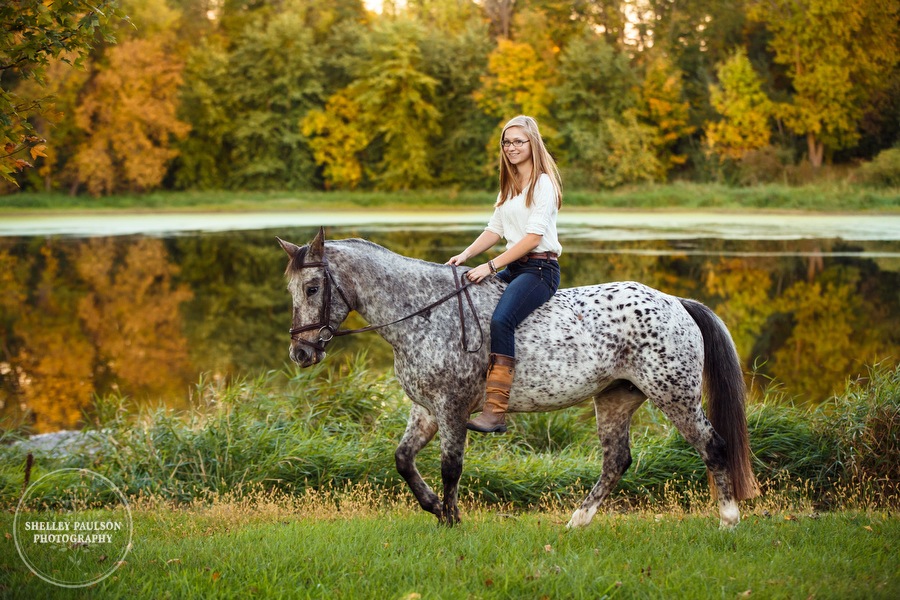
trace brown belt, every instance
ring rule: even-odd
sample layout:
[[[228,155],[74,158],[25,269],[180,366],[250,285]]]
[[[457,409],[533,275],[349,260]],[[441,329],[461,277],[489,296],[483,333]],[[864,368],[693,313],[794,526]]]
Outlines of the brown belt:
[[[517,260],[522,263],[524,263],[531,259],[542,260],[558,261],[558,255],[553,252],[543,252],[539,253],[530,253]]]

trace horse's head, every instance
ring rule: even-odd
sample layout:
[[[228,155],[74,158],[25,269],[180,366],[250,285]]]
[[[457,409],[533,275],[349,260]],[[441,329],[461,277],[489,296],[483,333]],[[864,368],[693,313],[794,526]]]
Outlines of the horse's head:
[[[349,313],[351,308],[344,294],[331,271],[326,255],[324,227],[309,244],[301,247],[277,238],[281,246],[290,257],[285,274],[288,281],[288,290],[292,296],[292,318],[290,354],[291,359],[302,367],[307,367],[322,361],[326,355],[325,348]]]

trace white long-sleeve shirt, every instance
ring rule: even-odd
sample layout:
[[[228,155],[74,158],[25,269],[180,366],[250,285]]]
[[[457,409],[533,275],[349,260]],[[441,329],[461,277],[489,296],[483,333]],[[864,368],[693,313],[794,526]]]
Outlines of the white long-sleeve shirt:
[[[507,249],[511,248],[529,233],[541,235],[543,240],[532,252],[553,252],[558,255],[562,253],[562,248],[558,240],[557,227],[556,223],[558,212],[556,191],[550,176],[545,173],[540,175],[535,185],[532,207],[526,208],[525,203],[527,187],[519,194],[496,208],[485,230],[496,234],[507,240]]]

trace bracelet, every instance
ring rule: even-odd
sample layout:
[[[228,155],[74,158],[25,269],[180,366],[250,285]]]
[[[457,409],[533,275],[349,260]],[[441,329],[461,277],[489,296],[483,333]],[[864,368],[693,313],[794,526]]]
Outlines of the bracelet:
[[[494,264],[493,260],[489,260],[488,263],[488,265],[493,275],[497,273],[497,270]]]

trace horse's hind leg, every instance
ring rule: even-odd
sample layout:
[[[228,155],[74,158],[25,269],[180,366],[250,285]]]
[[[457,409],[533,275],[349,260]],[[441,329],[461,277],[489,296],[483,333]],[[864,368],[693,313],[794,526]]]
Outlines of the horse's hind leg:
[[[423,480],[416,466],[415,458],[419,451],[432,440],[438,429],[438,424],[435,418],[423,407],[417,404],[413,404],[408,421],[407,427],[395,454],[396,468],[407,483],[422,508],[442,519],[442,503],[436,494]]]
[[[735,497],[732,477],[727,467],[726,452],[726,442],[713,428],[702,409],[699,391],[695,394],[686,392],[682,395],[663,400],[652,398],[654,402],[672,422],[689,443],[698,451],[710,474],[718,500],[720,515],[720,527],[725,528],[733,527],[740,522],[739,506]]]
[[[581,505],[573,514],[567,526],[569,528],[588,525],[602,502],[610,493],[632,462],[629,437],[631,420],[634,413],[647,397],[628,382],[624,383],[595,397],[594,402],[598,431],[602,447],[603,457],[601,476]]]

